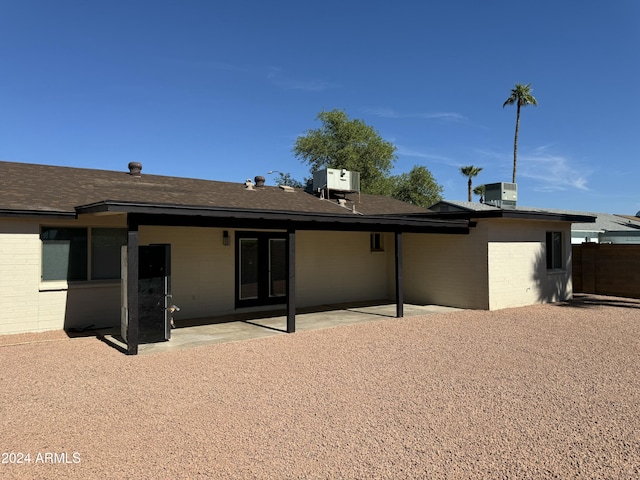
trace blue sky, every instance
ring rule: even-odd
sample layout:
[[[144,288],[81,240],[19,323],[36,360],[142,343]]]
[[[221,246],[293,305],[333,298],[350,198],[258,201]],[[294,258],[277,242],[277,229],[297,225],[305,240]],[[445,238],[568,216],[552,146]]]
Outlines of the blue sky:
[[[269,170],[288,172],[302,181],[309,169],[290,153],[296,137],[319,125],[315,117],[323,109],[343,108],[350,117],[362,119],[398,148],[394,173],[408,172],[414,165],[425,165],[444,188],[445,199],[466,200],[466,182],[458,167],[471,164],[484,168],[475,183],[511,181],[516,107],[501,107],[516,82],[531,83],[540,106],[522,109],[517,178],[520,205],[632,214],[639,211],[640,120],[640,3],[635,0],[536,2],[458,0],[425,2],[337,1],[166,1],[6,0],[0,4],[0,160],[122,170],[131,161],[141,161],[145,173],[241,182],[262,173],[273,185]]]

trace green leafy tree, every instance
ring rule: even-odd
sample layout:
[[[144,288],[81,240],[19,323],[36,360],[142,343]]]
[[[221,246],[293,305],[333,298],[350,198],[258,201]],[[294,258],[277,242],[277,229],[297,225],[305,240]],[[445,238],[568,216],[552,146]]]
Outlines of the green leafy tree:
[[[275,180],[276,185],[282,185],[289,186],[295,188],[303,188],[305,185],[301,182],[293,178],[289,172],[286,173],[278,172],[278,176]]]
[[[375,194],[388,194],[390,190],[390,172],[397,158],[395,145],[381,138],[375,129],[358,119],[350,119],[343,110],[335,109],[330,111],[321,111],[317,118],[322,124],[320,128],[307,130],[307,133],[298,137],[292,149],[294,155],[304,163],[309,164],[311,173],[326,168],[337,168],[360,172],[361,192]]]
[[[479,196],[480,198],[479,200],[481,204],[482,203],[484,202],[485,190],[485,185],[479,185],[474,188],[473,191],[474,194]]]
[[[460,167],[460,171],[463,176],[467,177],[468,181],[468,201],[471,202],[472,200],[472,179],[476,176],[482,171],[483,167],[476,167],[472,165]]]
[[[391,195],[393,198],[426,208],[442,200],[443,187],[437,183],[431,173],[426,167],[417,165],[412,168],[410,172],[394,176],[390,178],[391,190]]]
[[[536,106],[538,105],[537,99],[532,95],[531,83],[527,85],[516,83],[515,88],[511,90],[511,94],[508,99],[504,102],[503,106],[516,104],[517,110],[514,144],[514,157],[512,183],[516,183],[517,152],[518,138],[521,106],[533,105]]]

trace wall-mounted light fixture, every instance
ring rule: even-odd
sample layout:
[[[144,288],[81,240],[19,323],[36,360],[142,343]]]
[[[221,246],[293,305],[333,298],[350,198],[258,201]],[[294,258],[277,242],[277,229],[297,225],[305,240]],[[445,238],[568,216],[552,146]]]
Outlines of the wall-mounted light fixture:
[[[223,245],[228,246],[230,245],[230,240],[229,231],[225,230],[223,232]]]

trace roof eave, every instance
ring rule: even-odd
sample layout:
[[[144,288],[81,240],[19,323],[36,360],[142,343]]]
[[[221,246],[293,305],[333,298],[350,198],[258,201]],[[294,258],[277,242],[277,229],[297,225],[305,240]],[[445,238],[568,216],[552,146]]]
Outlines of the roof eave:
[[[452,212],[435,212],[436,218],[446,219],[503,218],[529,220],[548,221],[561,221],[575,223],[596,223],[596,217],[589,215],[582,215],[546,212],[527,211],[517,210],[502,209],[498,210],[478,211]]]
[[[0,209],[0,217],[33,217],[56,218],[76,218],[76,212],[55,211],[33,210],[15,209]]]
[[[366,228],[375,231],[424,231],[468,234],[469,228],[469,221],[463,219],[449,220],[400,216],[338,214],[230,208],[123,202],[117,201],[104,201],[76,207],[76,212],[80,214],[123,213],[147,216],[147,222],[153,215],[157,218],[161,216],[183,217],[232,218],[238,220],[255,220],[268,221],[291,224],[301,229],[320,229],[331,226],[346,227],[350,226],[356,229]]]

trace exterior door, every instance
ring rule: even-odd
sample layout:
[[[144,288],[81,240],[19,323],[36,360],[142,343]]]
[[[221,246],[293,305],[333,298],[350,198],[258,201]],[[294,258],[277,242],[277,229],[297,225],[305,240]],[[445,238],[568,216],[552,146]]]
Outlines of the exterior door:
[[[171,335],[170,317],[168,310],[171,292],[170,287],[170,267],[171,263],[170,252],[170,245],[159,245],[139,246],[139,276],[138,289],[139,321],[138,334],[140,343],[149,343],[169,340]]]
[[[171,245],[150,245],[139,247],[138,252],[138,343],[162,342],[171,338],[171,320],[168,310],[171,293]],[[129,320],[129,306],[127,302],[127,249],[125,245],[122,249],[121,263],[122,273],[122,312],[120,318],[120,330],[123,340],[128,343],[127,335]]]
[[[243,307],[286,303],[287,272],[287,251],[285,234],[265,232],[237,232],[236,239],[236,307]]]

